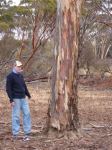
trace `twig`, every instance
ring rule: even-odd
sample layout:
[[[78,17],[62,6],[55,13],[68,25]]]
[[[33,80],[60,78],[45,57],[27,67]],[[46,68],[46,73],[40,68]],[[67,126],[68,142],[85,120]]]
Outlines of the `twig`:
[[[53,139],[50,139],[43,142],[47,142],[45,143],[53,142],[60,141],[60,138],[56,138],[56,139],[51,140]],[[61,136],[61,138],[62,138],[62,137]]]
[[[112,134],[106,134],[108,135],[103,135],[102,138],[110,136],[112,136]]]
[[[112,128],[112,126],[104,125],[95,125],[91,123],[88,123],[91,125],[95,128]]]

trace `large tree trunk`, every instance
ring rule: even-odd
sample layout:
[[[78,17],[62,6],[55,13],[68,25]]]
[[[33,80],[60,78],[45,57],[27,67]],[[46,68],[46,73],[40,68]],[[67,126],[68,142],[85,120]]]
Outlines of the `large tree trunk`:
[[[79,27],[79,24],[80,12],[81,8],[82,0],[57,0],[57,16],[56,37],[55,41],[54,58],[54,62],[52,76],[52,97],[50,101],[49,110],[48,115],[49,113],[49,121],[50,127],[52,127],[62,131],[64,130],[77,129],[79,125],[78,109],[77,86],[77,68],[78,48]]]

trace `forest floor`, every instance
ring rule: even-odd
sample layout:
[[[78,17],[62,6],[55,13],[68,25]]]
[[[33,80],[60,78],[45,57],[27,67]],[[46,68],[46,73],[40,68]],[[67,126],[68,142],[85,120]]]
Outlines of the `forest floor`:
[[[78,104],[80,123],[81,125],[80,134],[68,138],[67,133],[65,137],[63,134],[55,136],[52,134],[46,135],[42,133],[43,130],[46,124],[48,101],[50,97],[50,90],[48,82],[35,82],[28,84],[28,86],[32,96],[31,100],[29,102],[31,111],[32,123],[32,129],[31,140],[26,142],[22,141],[23,132],[21,131],[19,136],[21,137],[17,140],[13,140],[11,133],[11,107],[6,94],[4,90],[0,88],[0,150],[112,150],[112,88],[111,90],[112,83],[112,79],[105,79],[101,80],[97,79],[85,79],[81,78],[78,90],[79,104]]]

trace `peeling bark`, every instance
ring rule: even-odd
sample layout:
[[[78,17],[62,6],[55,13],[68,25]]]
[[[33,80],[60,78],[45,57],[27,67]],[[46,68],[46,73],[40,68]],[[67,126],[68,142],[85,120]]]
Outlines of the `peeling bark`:
[[[78,108],[77,87],[77,68],[78,48],[79,27],[79,22],[81,6],[83,0],[57,0],[57,17],[56,38],[56,42],[54,52],[54,62],[52,76],[52,97],[50,101],[49,112],[48,111],[49,117],[50,128],[51,127],[52,127],[62,131],[65,130],[77,129],[79,126]]]

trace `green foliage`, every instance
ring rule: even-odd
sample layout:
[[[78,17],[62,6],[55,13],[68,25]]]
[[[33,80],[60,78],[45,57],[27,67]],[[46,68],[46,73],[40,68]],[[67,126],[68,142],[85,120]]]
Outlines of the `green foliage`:
[[[22,6],[18,6],[17,8],[16,6],[16,13],[19,15],[26,15],[30,12],[29,11],[26,7]]]
[[[10,12],[10,9],[9,4],[13,1],[8,1],[8,4],[6,1],[2,1],[1,3],[0,14],[0,31],[5,32],[13,28],[14,28],[14,24],[13,20],[14,14],[13,14],[11,10]]]
[[[33,8],[38,7],[36,8],[41,9],[41,12],[42,10],[44,14],[45,12],[54,13],[56,10],[56,0],[22,0],[20,4],[22,5],[23,4],[30,4],[28,5],[35,7]]]
[[[0,15],[0,22],[3,22],[1,21],[5,22],[9,23],[7,22],[12,22],[13,20],[12,16],[10,16],[12,15],[8,13],[4,13],[1,17]]]
[[[25,28],[26,24],[28,26],[27,22],[31,23],[31,19],[33,15],[35,16],[37,15],[41,16],[38,18],[42,18],[40,17],[46,15],[47,19],[48,18],[53,15],[56,11],[56,1],[54,0],[21,0],[21,2],[19,6],[10,6],[9,8],[9,4],[13,1],[11,0],[7,2],[5,1],[7,0],[1,0],[0,5],[1,3],[0,7],[1,5],[0,14],[0,30],[5,32],[5,31],[9,29],[9,30],[16,27],[17,26],[18,28],[18,24],[23,30],[22,23]],[[23,5],[21,4],[27,4],[27,7],[26,7]],[[32,14],[33,11],[34,14]],[[24,18],[25,17],[27,18]]]
[[[54,0],[40,0],[41,6],[42,7],[44,11],[53,12],[55,12],[56,8],[56,1]]]
[[[0,30],[6,29],[3,31],[5,31],[11,28],[14,28],[13,19],[12,15],[7,13],[6,13],[1,16],[0,17]]]
[[[4,32],[2,31],[6,32],[9,28],[9,25],[8,24],[4,22],[0,22],[0,32]]]
[[[2,7],[0,10],[0,32],[2,32],[4,33],[2,38],[0,41],[0,60],[7,60],[10,55],[12,54],[13,50],[17,50],[17,51],[21,49],[21,44],[23,41],[25,45],[25,49],[26,50],[22,51],[22,59],[24,56],[24,61],[31,55],[32,51],[32,38],[33,28],[34,28],[36,24],[35,23],[37,20],[37,26],[38,26],[36,35],[39,36],[38,33],[39,32],[42,30],[43,30],[45,35],[50,33],[48,33],[48,31],[50,32],[51,27],[53,23],[50,22],[55,21],[53,18],[55,16],[56,8],[56,1],[54,0],[22,0],[19,6],[14,6],[10,5],[10,7],[7,7],[2,5]],[[45,71],[46,73],[51,64],[50,63],[50,62],[52,58],[51,47],[51,42],[50,42],[45,45],[44,38],[44,37],[42,34],[43,37],[41,41],[41,45],[39,49],[40,53],[38,53],[39,55],[40,56],[36,55],[35,54],[34,59],[31,60],[35,62],[33,63],[36,64],[37,63],[37,66],[33,65],[34,69],[33,67],[32,72],[37,72],[37,70],[38,68],[39,72]],[[20,38],[24,33],[25,38],[23,36],[23,39],[19,41],[19,40],[14,39],[15,37],[13,33],[14,30],[12,29],[16,29],[18,36],[20,33]],[[16,56],[16,52],[14,56],[13,54],[14,59]],[[37,56],[39,60],[39,62],[37,62]],[[28,34],[28,39],[25,39],[27,36]],[[26,43],[25,40],[29,42]]]

